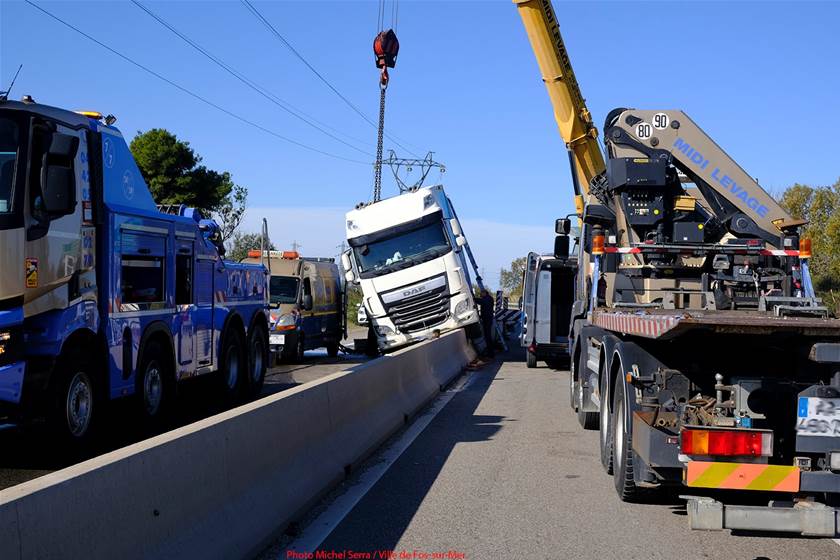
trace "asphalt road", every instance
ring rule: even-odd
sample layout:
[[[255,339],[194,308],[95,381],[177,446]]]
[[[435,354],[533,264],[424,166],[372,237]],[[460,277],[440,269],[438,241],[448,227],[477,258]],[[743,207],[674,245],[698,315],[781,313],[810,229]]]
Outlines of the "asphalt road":
[[[136,442],[156,434],[137,425],[129,402],[117,401],[110,405],[108,424],[89,449],[81,450],[57,449],[45,426],[38,424],[21,427],[0,425],[0,490],[15,485]],[[329,358],[323,348],[305,352],[304,362],[297,364],[281,364],[269,369],[261,396],[266,396],[334,373],[365,360],[364,356],[340,354],[335,358]],[[164,431],[188,424],[225,410],[214,398],[210,379],[197,378],[181,384],[176,415]],[[351,344],[353,335],[360,336],[366,332],[356,330],[344,344]]]
[[[762,560],[840,558],[840,545],[831,539],[781,538],[775,535],[690,531],[683,502],[671,493],[642,504],[623,504],[616,496],[612,478],[603,472],[597,453],[597,431],[582,431],[568,405],[568,374],[543,368],[529,370],[521,360],[508,358],[471,374],[462,391],[458,392],[321,544],[320,551],[362,551],[377,559],[377,551],[395,551],[395,558],[442,558],[493,559],[701,559],[708,558]],[[282,547],[289,539],[265,551],[260,558],[291,558]],[[321,512],[330,510],[329,503],[320,505]],[[352,479],[343,491],[352,492]]]

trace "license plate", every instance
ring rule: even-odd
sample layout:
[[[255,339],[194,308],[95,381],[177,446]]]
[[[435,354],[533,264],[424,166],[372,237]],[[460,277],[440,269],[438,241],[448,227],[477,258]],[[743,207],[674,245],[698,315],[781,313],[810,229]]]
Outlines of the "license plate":
[[[285,339],[285,335],[279,334],[271,334],[269,337],[269,341],[270,345],[280,345],[284,344]]]
[[[815,436],[840,437],[840,398],[799,397],[798,403],[797,434],[805,436]]]

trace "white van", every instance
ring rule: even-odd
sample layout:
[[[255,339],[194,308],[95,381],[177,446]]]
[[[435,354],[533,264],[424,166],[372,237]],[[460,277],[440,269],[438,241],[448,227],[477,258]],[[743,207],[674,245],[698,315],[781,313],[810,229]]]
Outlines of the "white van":
[[[577,267],[575,258],[558,259],[550,255],[540,255],[531,251],[528,256],[524,275],[523,304],[524,311],[521,338],[521,345],[527,349],[527,366],[531,368],[536,367],[538,361],[545,361],[548,366],[557,369],[568,365],[570,347],[569,336],[572,304],[574,299],[574,284]]]

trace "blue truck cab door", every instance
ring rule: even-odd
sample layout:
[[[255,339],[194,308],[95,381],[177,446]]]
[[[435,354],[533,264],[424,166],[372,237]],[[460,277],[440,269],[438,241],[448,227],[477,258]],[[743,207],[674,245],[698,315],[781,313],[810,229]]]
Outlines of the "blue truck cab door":
[[[194,374],[196,369],[196,362],[195,358],[196,344],[194,333],[194,316],[197,310],[194,304],[193,285],[194,253],[192,240],[178,237],[175,243],[175,285],[176,323],[173,330],[177,337],[177,344],[178,378],[188,377]]]
[[[216,260],[215,255],[203,254],[196,254],[195,261],[194,293],[195,309],[193,316],[194,327],[196,368],[200,370],[206,368],[212,368],[214,357],[214,284]]]

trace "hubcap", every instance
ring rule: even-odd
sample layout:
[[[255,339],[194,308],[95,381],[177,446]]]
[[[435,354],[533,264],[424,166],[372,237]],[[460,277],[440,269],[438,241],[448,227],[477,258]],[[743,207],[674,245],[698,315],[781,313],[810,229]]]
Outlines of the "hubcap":
[[[78,437],[84,435],[89,427],[92,409],[92,389],[88,378],[84,372],[77,372],[73,377],[69,385],[67,394],[66,409],[67,425],[70,432],[73,436]]]
[[[262,340],[258,339],[255,343],[254,350],[254,354],[252,361],[253,365],[252,374],[252,380],[255,382],[259,381],[263,366],[264,352]]]
[[[156,361],[151,361],[148,367],[144,379],[144,401],[146,412],[149,416],[155,416],[158,412],[161,404],[163,393],[163,383],[161,370]]]
[[[227,385],[229,389],[234,389],[236,386],[238,378],[239,361],[237,352],[235,350],[231,349],[228,354],[227,367]]]

